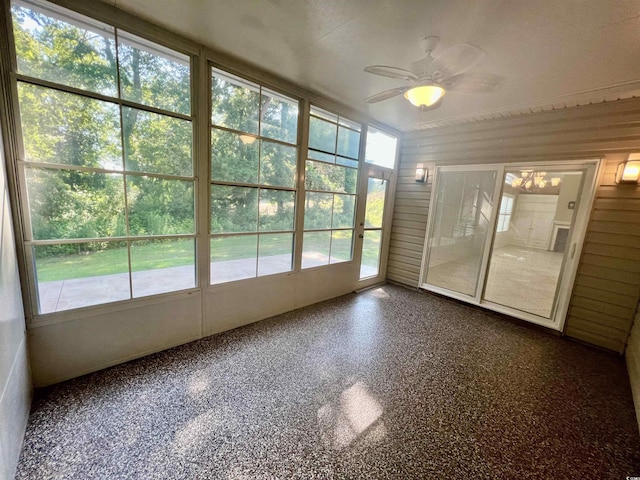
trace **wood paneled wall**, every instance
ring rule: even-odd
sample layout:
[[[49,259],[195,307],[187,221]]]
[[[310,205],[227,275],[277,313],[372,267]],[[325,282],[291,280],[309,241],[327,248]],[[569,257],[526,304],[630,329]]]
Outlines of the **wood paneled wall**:
[[[432,178],[435,165],[495,163],[603,158],[604,162],[571,300],[565,331],[567,335],[598,346],[621,353],[626,344],[640,296],[640,187],[615,185],[615,168],[632,151],[640,151],[640,98],[521,116],[407,133],[403,138],[388,267],[387,279],[417,287],[427,222]],[[429,181],[425,184],[415,183],[415,168],[419,162],[429,167]]]

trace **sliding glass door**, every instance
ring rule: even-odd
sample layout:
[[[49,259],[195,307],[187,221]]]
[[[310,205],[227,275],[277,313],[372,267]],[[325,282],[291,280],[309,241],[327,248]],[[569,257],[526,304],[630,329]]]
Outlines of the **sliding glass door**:
[[[498,170],[494,168],[476,167],[461,167],[437,168],[435,185],[436,193],[433,197],[431,222],[427,243],[427,264],[425,270],[424,281],[435,290],[446,290],[462,296],[475,298],[478,294],[484,257],[488,247]]]
[[[548,319],[553,316],[565,256],[570,253],[571,243],[567,241],[571,236],[579,199],[586,172],[580,169],[545,170],[519,169],[507,169],[504,175],[499,217],[494,230],[494,238],[483,299],[499,305],[512,308]]]
[[[560,330],[567,310],[571,285],[575,276],[579,251],[578,239],[584,238],[593,191],[598,160],[556,164],[438,167],[431,200],[431,212],[421,276],[421,287],[539,324]]]

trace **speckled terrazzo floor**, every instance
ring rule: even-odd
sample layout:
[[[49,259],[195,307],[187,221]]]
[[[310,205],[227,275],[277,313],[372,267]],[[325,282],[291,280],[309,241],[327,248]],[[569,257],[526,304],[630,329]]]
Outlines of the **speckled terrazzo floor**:
[[[625,365],[620,357],[586,347],[440,297],[389,285],[362,293],[350,295],[121,365],[40,391],[34,402],[17,475],[17,479],[288,479],[292,478],[503,479],[621,479],[628,475],[640,475],[640,442]]]

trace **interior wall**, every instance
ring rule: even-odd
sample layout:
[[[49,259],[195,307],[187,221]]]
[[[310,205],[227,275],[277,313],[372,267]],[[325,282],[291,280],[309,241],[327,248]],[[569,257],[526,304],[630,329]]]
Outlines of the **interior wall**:
[[[25,332],[25,323],[17,264],[11,211],[10,207],[3,149],[0,148],[0,357],[0,479],[13,479],[24,435],[31,401],[31,383]],[[0,137],[0,147],[2,142]]]
[[[553,221],[555,214],[558,200],[558,196],[554,195],[523,194],[518,197],[518,202],[510,222],[511,244],[528,248],[547,250],[553,229]]]
[[[498,163],[603,158],[602,171],[573,290],[565,332],[569,336],[619,353],[623,352],[635,313],[640,291],[640,187],[615,185],[615,168],[631,151],[640,151],[640,99],[631,99],[510,118],[411,132],[403,137],[399,174],[394,213],[387,278],[414,287],[418,286],[420,267],[428,217],[432,178],[435,165]],[[429,168],[429,178],[427,184],[417,184],[414,180],[416,166],[419,162]]]
[[[580,175],[563,175],[560,190],[558,196],[557,208],[555,214],[554,221],[560,222],[571,223],[575,209],[569,208],[569,202],[577,200],[579,190],[582,179]]]

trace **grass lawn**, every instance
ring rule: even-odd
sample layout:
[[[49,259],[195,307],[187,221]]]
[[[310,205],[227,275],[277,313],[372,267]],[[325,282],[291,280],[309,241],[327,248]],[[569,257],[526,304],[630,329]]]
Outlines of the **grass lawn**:
[[[93,253],[39,258],[36,260],[38,280],[42,282],[116,274],[128,272],[128,265],[127,248],[124,246],[119,248],[113,248]],[[180,240],[146,242],[134,243],[132,249],[132,270],[137,271],[194,264],[194,241],[189,239],[178,239]]]
[[[124,273],[128,272],[127,246],[89,253],[49,257],[39,257],[36,250],[37,277],[40,282],[54,281]],[[137,271],[194,264],[194,242],[191,238],[165,241],[134,242],[132,248],[132,270]],[[213,241],[212,261],[221,261],[256,257],[256,236],[223,237],[224,242]],[[291,253],[291,234],[264,236],[260,246],[260,254],[266,256]],[[377,246],[370,242],[363,253],[363,262],[367,265],[377,265]],[[318,251],[325,252],[325,244],[318,244]],[[348,257],[348,249],[339,254]],[[314,245],[307,245],[313,249]]]

